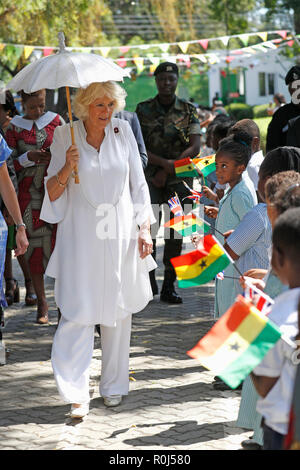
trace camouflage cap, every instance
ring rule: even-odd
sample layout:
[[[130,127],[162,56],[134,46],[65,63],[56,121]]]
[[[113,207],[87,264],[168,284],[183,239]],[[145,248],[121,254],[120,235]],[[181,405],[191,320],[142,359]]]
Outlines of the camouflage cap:
[[[298,65],[294,66],[288,71],[288,72],[285,78],[285,82],[287,86],[288,85],[292,82],[300,79],[300,66]]]
[[[171,62],[166,62],[159,64],[158,67],[157,67],[154,72],[154,76],[156,76],[160,73],[165,72],[169,72],[174,73],[178,76],[179,73],[178,68],[176,64]]]

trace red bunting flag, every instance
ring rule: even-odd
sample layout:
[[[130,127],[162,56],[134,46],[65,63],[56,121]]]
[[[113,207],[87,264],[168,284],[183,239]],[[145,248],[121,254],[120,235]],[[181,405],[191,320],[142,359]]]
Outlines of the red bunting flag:
[[[204,50],[206,50],[208,46],[208,39],[202,39],[204,40],[200,40],[198,41],[201,46],[202,46]]]
[[[282,37],[284,39],[286,39],[287,33],[287,31],[285,30],[279,30],[275,32]]]
[[[55,48],[43,48],[43,54],[44,56],[48,56],[52,54],[54,49]]]

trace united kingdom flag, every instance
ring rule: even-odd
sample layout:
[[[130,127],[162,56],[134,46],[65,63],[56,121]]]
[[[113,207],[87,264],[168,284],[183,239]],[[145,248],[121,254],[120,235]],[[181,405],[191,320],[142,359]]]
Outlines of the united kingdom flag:
[[[172,197],[168,200],[168,203],[171,211],[174,213],[175,217],[180,216],[184,216],[183,210],[178,197],[177,195]]]
[[[224,271],[219,272],[216,276],[216,279],[223,280],[224,280]]]
[[[186,199],[187,198],[192,200],[197,203],[200,203],[200,200],[203,195],[203,194],[189,187],[187,183],[184,180],[183,182],[184,184],[189,191],[190,191],[191,195],[185,197],[184,199]]]
[[[246,280],[245,283],[246,283],[246,287],[244,292],[244,296],[250,300],[252,301],[256,308],[264,314],[268,314],[273,303],[274,303],[273,299],[254,286]]]

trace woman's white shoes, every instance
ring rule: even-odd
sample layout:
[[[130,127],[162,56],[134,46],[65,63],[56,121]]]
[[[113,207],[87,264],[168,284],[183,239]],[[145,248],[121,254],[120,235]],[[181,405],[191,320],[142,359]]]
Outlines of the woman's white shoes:
[[[104,405],[108,407],[113,407],[117,406],[121,403],[122,399],[122,396],[120,395],[110,395],[112,396],[103,397],[104,401]]]
[[[70,414],[71,418],[82,418],[86,416],[89,412],[89,404],[87,403],[85,404],[80,404],[79,406],[74,404],[72,404]]]
[[[72,404],[70,413],[70,417],[73,418],[81,419],[85,417],[89,412],[89,404],[87,403],[85,404]],[[121,403],[122,399],[122,395],[110,395],[112,396],[103,397],[104,401],[104,405],[108,407],[113,407],[117,406]]]

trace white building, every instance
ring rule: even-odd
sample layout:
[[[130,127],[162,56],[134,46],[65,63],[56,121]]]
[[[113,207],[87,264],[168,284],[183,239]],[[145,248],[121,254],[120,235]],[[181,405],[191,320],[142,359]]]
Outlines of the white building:
[[[293,60],[287,59],[276,51],[270,49],[268,52],[239,58],[237,55],[228,65],[224,60],[211,66],[209,70],[209,102],[212,106],[213,99],[217,93],[220,99],[226,100],[228,84],[230,80],[230,90],[232,101],[244,102],[250,105],[257,105],[272,102],[275,93],[281,93],[285,96],[287,103],[291,100],[284,80],[287,72],[295,63]]]

